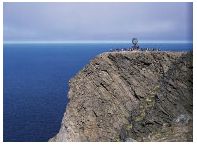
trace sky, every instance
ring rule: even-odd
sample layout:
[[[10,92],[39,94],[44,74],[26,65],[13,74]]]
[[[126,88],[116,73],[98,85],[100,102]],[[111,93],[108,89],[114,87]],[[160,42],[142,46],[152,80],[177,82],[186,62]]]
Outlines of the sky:
[[[136,3],[131,2],[127,3],[55,3],[22,3],[4,2],[3,7],[3,36],[5,42],[14,41],[18,42],[21,41],[130,41],[133,37],[137,37],[139,40],[146,41],[192,41],[193,25],[192,14],[193,8],[192,3],[171,3],[142,3],[144,2]]]

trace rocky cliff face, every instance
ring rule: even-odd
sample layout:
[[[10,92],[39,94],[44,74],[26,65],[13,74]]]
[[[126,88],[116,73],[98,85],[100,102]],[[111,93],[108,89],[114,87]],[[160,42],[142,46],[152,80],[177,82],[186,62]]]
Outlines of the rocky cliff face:
[[[98,56],[93,60],[73,78],[69,81],[70,89],[68,94],[69,102],[64,115],[59,133],[54,137],[49,140],[52,141],[193,141],[193,136],[192,132],[193,124],[193,93],[193,80],[192,53],[176,52],[112,52],[108,53],[104,53]]]

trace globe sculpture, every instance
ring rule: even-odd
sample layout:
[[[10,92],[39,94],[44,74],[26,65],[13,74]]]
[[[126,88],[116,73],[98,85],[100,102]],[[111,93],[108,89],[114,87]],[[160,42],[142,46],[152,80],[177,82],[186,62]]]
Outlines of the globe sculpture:
[[[138,50],[139,49],[138,40],[137,38],[133,38],[132,40],[133,46],[134,49]]]

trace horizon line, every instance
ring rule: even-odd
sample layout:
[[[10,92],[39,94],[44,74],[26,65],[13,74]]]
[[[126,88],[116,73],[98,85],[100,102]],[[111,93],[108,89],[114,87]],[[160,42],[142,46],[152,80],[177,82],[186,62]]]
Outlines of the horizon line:
[[[51,44],[58,44],[56,43],[62,44],[71,43],[69,44],[78,43],[85,43],[83,44],[88,43],[132,43],[132,40],[128,41],[130,40],[120,41],[122,40],[83,40],[85,41],[81,40],[74,40],[70,41],[3,41],[3,44],[48,44],[46,43]],[[154,41],[147,40],[143,40],[141,41],[137,41],[140,43],[138,44],[143,43],[193,43],[193,41],[179,40],[152,40]]]

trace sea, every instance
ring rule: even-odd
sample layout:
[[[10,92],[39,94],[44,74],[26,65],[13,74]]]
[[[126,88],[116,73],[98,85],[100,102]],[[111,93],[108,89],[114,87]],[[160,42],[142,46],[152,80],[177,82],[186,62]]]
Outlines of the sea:
[[[50,138],[57,134],[60,128],[61,122],[67,103],[68,81],[97,55],[101,53],[110,51],[110,49],[123,48],[131,47],[131,44],[127,43],[4,43],[3,50],[3,142],[46,142]],[[159,48],[164,51],[192,51],[193,47],[192,43],[142,43],[139,47],[144,47]]]

